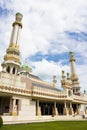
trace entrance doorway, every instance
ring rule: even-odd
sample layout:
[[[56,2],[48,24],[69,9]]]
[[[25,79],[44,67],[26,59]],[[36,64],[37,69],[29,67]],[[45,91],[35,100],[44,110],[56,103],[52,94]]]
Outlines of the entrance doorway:
[[[3,115],[5,113],[9,113],[9,109],[10,101],[10,97],[0,97],[0,115]]]
[[[64,105],[65,104],[59,103],[57,105],[58,114],[61,115],[63,115],[63,111]]]
[[[53,107],[53,103],[47,103],[49,102],[43,103],[45,102],[40,102],[41,111],[41,115],[52,115],[53,111],[52,113]]]
[[[76,104],[72,104],[73,109],[74,113],[77,111],[77,107]]]

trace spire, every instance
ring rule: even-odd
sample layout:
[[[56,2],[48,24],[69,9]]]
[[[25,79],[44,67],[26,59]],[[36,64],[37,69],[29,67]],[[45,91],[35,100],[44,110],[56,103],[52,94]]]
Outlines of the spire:
[[[21,31],[22,27],[22,23],[21,23],[23,15],[19,13],[16,13],[15,18],[15,22],[12,24],[13,28],[10,41],[10,45],[8,46],[13,47],[19,48],[20,36]]]
[[[77,82],[78,82],[78,78],[76,70],[76,62],[75,64],[76,61],[74,57],[74,53],[72,52],[70,52],[70,60],[71,66],[70,64],[71,70],[71,79],[74,83],[74,81]]]
[[[78,80],[78,76],[76,70],[76,61],[74,57],[74,53],[72,52],[70,52],[70,63],[71,73],[71,77],[73,90],[77,93],[78,93],[80,89]]]
[[[55,74],[53,77],[53,87],[56,87],[57,80]]]
[[[71,91],[72,87],[72,83],[68,72],[66,75],[64,70],[62,70],[61,81],[62,88],[65,90],[70,89]]]
[[[65,79],[66,75],[65,77],[65,73],[63,69],[62,72],[62,79]]]
[[[9,46],[6,51],[6,55],[4,57],[4,62],[2,63],[3,71],[13,74],[17,74],[20,69],[20,63],[21,65],[20,58],[20,52],[19,47],[20,39],[20,35],[22,27],[22,23],[21,23],[23,15],[19,13],[16,13],[15,17],[15,21],[12,25],[13,28],[12,29],[11,37]]]
[[[67,73],[67,80],[70,80],[70,75],[71,74]]]

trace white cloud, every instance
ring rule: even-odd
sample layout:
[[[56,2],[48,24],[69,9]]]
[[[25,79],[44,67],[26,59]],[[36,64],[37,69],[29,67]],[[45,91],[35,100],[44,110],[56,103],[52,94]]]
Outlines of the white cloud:
[[[51,82],[52,84],[52,79],[54,75],[57,77],[57,88],[61,88],[60,79],[61,81],[61,73],[63,69],[65,72],[66,73],[70,71],[69,68],[69,66],[65,65],[63,66],[61,63],[61,61],[57,63],[56,63],[52,61],[48,61],[44,59],[41,61],[34,62],[30,63],[32,64],[34,68],[32,73],[39,76],[40,78],[48,82]]]
[[[46,0],[48,1],[40,0],[31,0],[33,1],[25,0],[27,1],[23,0],[22,1],[21,3],[19,0],[12,1],[14,0],[10,0],[10,2],[7,1],[1,2],[2,7],[14,11],[10,15],[6,21],[6,23],[3,19],[5,26],[9,28],[10,26],[11,21],[13,17],[12,15],[16,13],[18,11],[24,14],[23,23],[23,25],[24,27],[22,31],[21,43],[21,47],[24,58],[25,57],[29,55],[32,55],[38,52],[38,50],[44,52],[42,53],[47,53],[48,50],[51,49],[50,42],[57,39],[57,42],[62,42],[62,37],[64,41],[63,44],[67,47],[73,50],[74,50],[73,41],[72,39],[67,38],[65,34],[63,38],[61,35],[60,32],[64,33],[64,31],[69,30],[69,31],[74,30],[81,29],[79,30],[84,30],[84,19],[82,16],[82,15],[86,15],[86,8],[87,4],[86,0],[77,0],[77,2],[74,0],[69,0],[66,2],[63,1],[65,0]],[[68,39],[70,41],[68,45],[66,43]],[[62,51],[64,50],[60,49],[61,52],[64,52]],[[4,3],[6,3],[5,6],[6,7],[4,7]],[[70,44],[71,41],[72,47]],[[9,32],[8,35],[10,34]],[[3,42],[6,43],[8,42]],[[8,30],[10,29],[6,29]],[[67,50],[68,52],[68,49]]]
[[[58,81],[57,86],[59,89],[61,86],[60,82],[61,78],[61,71],[64,70],[65,72],[65,76],[68,71],[70,74],[70,66],[66,65],[62,65],[62,63],[61,65],[62,61],[56,63],[52,61],[48,61],[44,59],[42,61],[32,62],[31,64],[34,68],[33,67],[33,71],[32,73],[39,76],[40,78],[48,82],[52,82],[52,78],[54,74],[55,75],[57,76],[57,83]],[[87,69],[87,64],[83,65],[79,65],[75,66],[77,67],[77,73],[79,80],[79,82],[81,87],[81,91],[87,90],[87,85],[86,87],[87,81],[86,79],[87,75],[87,71],[86,67]]]
[[[53,74],[56,75],[59,73],[60,74],[61,73],[61,69],[56,63],[52,61],[48,61],[44,59],[41,61],[34,62],[32,63],[35,68],[33,72],[34,73],[41,75],[41,74],[45,76],[47,74],[49,76],[53,76]],[[46,73],[46,74],[45,75],[45,73]]]
[[[79,65],[77,66],[77,70],[79,78],[79,80],[81,88],[82,91],[86,90],[87,92],[87,84],[86,86],[87,82],[87,79],[86,81],[87,75],[87,64],[83,65]]]

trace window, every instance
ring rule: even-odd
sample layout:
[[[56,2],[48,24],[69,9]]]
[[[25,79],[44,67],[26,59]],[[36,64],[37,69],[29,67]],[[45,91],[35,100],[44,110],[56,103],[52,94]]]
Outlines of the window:
[[[71,91],[69,89],[68,94],[69,98],[71,95]]]
[[[10,73],[10,67],[8,66],[7,68],[7,72]]]

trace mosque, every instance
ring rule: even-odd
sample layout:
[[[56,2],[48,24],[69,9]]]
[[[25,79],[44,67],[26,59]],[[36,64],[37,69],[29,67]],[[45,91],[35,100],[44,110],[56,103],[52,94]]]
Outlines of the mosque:
[[[23,26],[22,25],[22,21],[23,15],[20,13],[16,13],[15,20],[12,25],[12,31],[11,36],[10,43],[7,49],[6,48],[6,53],[4,57],[3,63],[1,64],[2,68],[2,70],[0,73],[0,114],[2,117],[4,122],[20,122],[40,119],[38,120],[45,119],[51,119],[55,117],[59,118],[60,116],[64,117],[65,116],[71,116],[75,114],[77,115],[81,115],[82,113],[86,114],[85,106],[87,103],[87,96],[85,93],[81,93],[80,88],[79,79],[76,70],[76,61],[74,57],[74,53],[70,51],[70,60],[69,58],[70,64],[70,68],[71,72],[66,74],[64,73],[66,72],[62,71],[61,81],[61,86],[64,90],[59,90],[57,84],[57,80],[56,76],[53,76],[53,82],[49,83],[40,79],[41,78],[31,73],[31,69],[27,64],[21,65],[20,52],[20,46],[19,48],[21,30]]]

